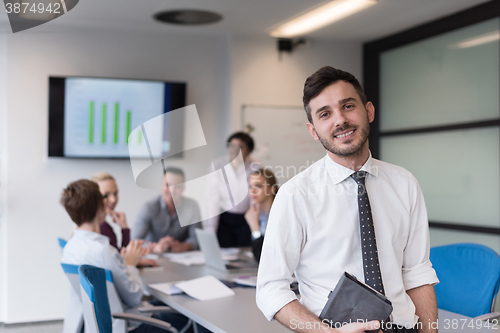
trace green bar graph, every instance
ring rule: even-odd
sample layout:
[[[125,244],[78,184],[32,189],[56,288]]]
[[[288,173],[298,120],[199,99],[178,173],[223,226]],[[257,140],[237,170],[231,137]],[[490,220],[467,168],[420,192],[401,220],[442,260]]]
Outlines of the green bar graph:
[[[118,130],[119,112],[119,103],[115,103],[114,123],[114,143],[117,144],[118,142]]]
[[[101,133],[101,142],[102,144],[106,143],[106,104],[103,104],[102,107],[102,114]]]
[[[93,138],[94,120],[94,102],[92,101],[90,101],[89,110],[89,144],[92,144],[93,142]]]
[[[132,110],[124,110],[124,114],[120,115],[120,102],[114,102],[111,110],[113,119],[108,119],[107,109],[109,103],[102,103],[101,114],[101,120],[100,125],[98,120],[96,125],[96,118],[99,119],[98,111],[100,102],[93,101],[89,101],[88,111],[89,109],[88,118],[89,123],[88,130],[88,144],[94,144],[94,141],[99,142],[104,145],[108,143],[110,144],[118,145],[123,143],[128,144],[132,128]],[[142,144],[143,140],[142,131],[139,130],[137,140],[138,144]],[[120,138],[123,133],[123,127],[120,130],[120,126],[125,126],[125,137],[120,144]],[[111,134],[113,139],[106,137],[108,133]],[[100,133],[96,132],[96,126],[100,128]],[[120,118],[125,120],[120,124]],[[106,139],[110,139],[109,143]],[[93,136],[98,135],[96,138]]]
[[[126,143],[128,144],[129,137],[130,133],[131,123],[131,112],[129,111],[127,111],[126,118]]]

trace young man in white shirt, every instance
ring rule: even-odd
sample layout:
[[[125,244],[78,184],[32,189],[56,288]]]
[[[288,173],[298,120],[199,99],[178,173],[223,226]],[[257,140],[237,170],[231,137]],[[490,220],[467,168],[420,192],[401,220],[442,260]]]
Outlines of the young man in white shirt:
[[[305,81],[303,102],[308,119],[307,128],[313,138],[321,142],[327,152],[326,156],[282,186],[271,208],[259,269],[257,291],[257,305],[269,320],[274,319],[296,332],[364,332],[367,328],[363,325],[347,325],[341,328],[333,328],[323,324],[318,317],[326,302],[330,291],[334,289],[345,270],[363,281],[366,273],[362,245],[360,221],[362,217],[358,205],[358,185],[351,175],[361,173],[366,180],[364,189],[368,194],[373,222],[381,278],[386,295],[392,303],[392,332],[438,332],[432,328],[437,319],[437,308],[433,284],[439,282],[429,260],[429,240],[427,214],[421,190],[415,178],[405,169],[373,159],[368,147],[369,124],[375,119],[374,105],[367,100],[360,84],[352,74],[330,67],[323,67]],[[301,302],[289,288],[293,272],[299,282]],[[381,325],[377,322],[370,322],[376,329]]]
[[[100,224],[106,215],[103,203],[103,198],[96,183],[83,179],[70,184],[64,189],[60,200],[73,221],[77,226],[71,238],[64,247],[61,262],[74,265],[91,265],[112,271],[113,281],[126,312],[140,314],[138,308],[143,295],[143,284],[136,266],[140,259],[146,250],[142,247],[143,241],[131,241],[126,248],[122,248],[121,255],[109,242],[109,238],[100,234]],[[181,314],[173,313],[162,313],[153,317],[168,322],[180,330],[189,320]],[[165,332],[159,328],[135,322],[129,322],[129,332],[142,333]]]

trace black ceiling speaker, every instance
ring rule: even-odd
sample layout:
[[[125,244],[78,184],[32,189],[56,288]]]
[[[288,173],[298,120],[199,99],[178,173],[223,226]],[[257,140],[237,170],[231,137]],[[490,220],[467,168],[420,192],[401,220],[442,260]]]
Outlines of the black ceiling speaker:
[[[291,53],[298,45],[304,44],[306,43],[305,39],[301,38],[297,39],[285,38],[278,38],[277,41],[278,51],[281,52],[287,52]]]
[[[181,25],[198,25],[209,24],[217,22],[222,19],[222,15],[217,13],[199,10],[169,10],[171,11],[166,11],[155,14],[154,17],[157,20],[164,23],[176,24]]]

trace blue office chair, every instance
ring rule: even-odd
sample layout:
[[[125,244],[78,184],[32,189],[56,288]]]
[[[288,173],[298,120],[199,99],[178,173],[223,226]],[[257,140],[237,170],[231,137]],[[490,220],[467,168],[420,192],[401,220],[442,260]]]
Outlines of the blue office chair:
[[[500,282],[500,257],[496,252],[485,246],[477,244],[461,243],[430,248],[430,259],[440,281],[435,287],[438,308],[483,320],[498,318],[500,312],[493,313],[496,296],[499,290]]]
[[[143,316],[125,313],[111,313],[106,284],[106,273],[104,269],[88,265],[82,265],[78,268],[80,284],[86,333],[112,333],[112,318],[117,318],[136,321],[144,323],[164,329],[173,333],[178,333],[178,331],[168,323],[157,319]]]
[[[70,299],[66,315],[64,319],[63,328],[63,333],[80,333],[82,330],[84,321],[83,318],[83,308],[81,299],[79,275],[78,274],[78,265],[65,264],[63,262],[61,265],[72,287],[70,291]],[[107,290],[110,307],[114,312],[124,312],[123,306],[114,285],[111,271],[105,269]],[[127,324],[125,320],[118,319],[114,319],[112,325],[112,329],[114,333],[123,333],[127,331]]]
[[[81,333],[83,329],[83,309],[81,301],[80,290],[80,286],[78,274],[78,266],[74,265],[65,264],[61,264],[62,268],[71,284],[69,301],[66,313],[64,318],[63,325],[63,333]]]
[[[67,241],[62,238],[57,238],[59,246],[60,246],[61,250],[64,248],[67,243]]]
[[[71,284],[70,299],[63,324],[63,333],[81,333],[83,328],[84,321],[83,316],[83,309],[80,290],[80,284],[78,272],[78,265],[65,264],[61,263],[63,270]],[[112,312],[124,312],[124,308],[114,284],[111,271],[105,269],[107,294],[110,308]],[[138,310],[144,313],[166,312],[177,313],[176,311],[167,306],[154,306],[147,302],[143,302]],[[123,333],[127,332],[127,322],[122,319],[113,318],[112,323],[112,329],[113,333]],[[186,332],[193,323],[190,319],[183,329],[179,333]]]

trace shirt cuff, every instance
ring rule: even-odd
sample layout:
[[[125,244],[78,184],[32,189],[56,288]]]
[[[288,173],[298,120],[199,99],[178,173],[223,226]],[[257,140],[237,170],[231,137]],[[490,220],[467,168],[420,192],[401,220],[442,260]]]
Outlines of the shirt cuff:
[[[265,288],[257,291],[257,304],[259,308],[268,320],[269,321],[273,320],[276,313],[289,303],[297,299],[295,293],[289,289],[289,283],[288,286],[288,290],[283,290],[282,289],[280,293],[280,288],[273,292],[272,289]]]
[[[138,268],[135,266],[127,265],[127,269],[133,280],[138,282],[139,283],[141,287],[142,293],[145,293],[147,289],[143,284],[140,276],[140,272]]]
[[[432,267],[430,260],[428,260],[414,267],[410,268],[403,268],[403,281],[406,291],[423,285],[433,285],[439,283],[435,270]]]
[[[252,235],[252,240],[254,240],[254,241],[261,237],[262,235],[261,231],[257,230],[255,231],[253,231],[251,235]]]

